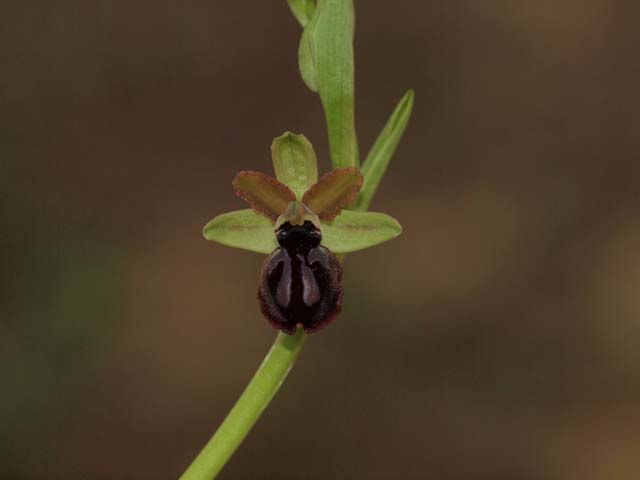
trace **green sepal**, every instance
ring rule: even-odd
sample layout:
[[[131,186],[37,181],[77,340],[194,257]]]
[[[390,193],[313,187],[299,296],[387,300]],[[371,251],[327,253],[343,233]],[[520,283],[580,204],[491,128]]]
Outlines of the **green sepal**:
[[[359,211],[366,211],[368,208],[408,123],[412,111],[414,98],[414,92],[410,89],[400,101],[374,144],[365,161],[362,167],[362,172],[364,176],[364,184],[352,208]]]
[[[289,7],[295,17],[303,28],[307,25],[311,18],[312,18],[315,11],[315,0],[288,0]]]
[[[401,234],[403,227],[392,217],[383,213],[373,212],[359,212],[344,210],[339,214],[332,223],[322,223],[322,245],[337,254],[351,252],[368,248],[392,239]]]
[[[312,185],[316,183],[318,178],[317,161],[315,153],[312,145],[304,135],[298,135],[290,132],[286,132],[282,135],[274,139],[271,148],[273,164],[275,173],[278,180],[289,187],[296,195],[298,200],[301,200],[303,195]]]
[[[265,254],[269,254],[278,246],[274,232],[274,225],[272,221],[251,209],[244,209],[221,214],[206,224],[203,230],[203,234],[206,239],[228,246]]]

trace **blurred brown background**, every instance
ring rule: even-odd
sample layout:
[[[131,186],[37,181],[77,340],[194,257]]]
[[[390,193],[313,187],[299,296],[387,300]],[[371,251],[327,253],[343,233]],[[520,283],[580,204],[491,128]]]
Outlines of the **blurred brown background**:
[[[373,206],[397,217],[406,229],[399,240],[347,258],[345,312],[331,327],[310,339],[287,383],[220,478],[237,479],[433,479],[460,480],[637,479],[640,475],[640,119],[638,3],[606,0],[478,1],[369,0],[357,2],[357,129],[365,153],[407,87],[417,90],[414,116]],[[178,476],[217,427],[275,338],[254,301],[261,256],[208,243],[200,235],[202,225],[218,213],[242,207],[229,183],[239,169],[270,171],[270,140],[286,130],[305,133],[316,146],[323,170],[329,169],[324,123],[318,98],[306,89],[298,75],[296,53],[300,30],[283,0],[246,2],[198,1],[5,1],[0,22],[0,479],[172,479]]]

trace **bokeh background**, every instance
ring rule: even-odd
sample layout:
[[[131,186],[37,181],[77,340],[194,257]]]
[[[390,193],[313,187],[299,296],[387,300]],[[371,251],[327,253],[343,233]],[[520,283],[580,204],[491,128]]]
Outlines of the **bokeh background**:
[[[345,479],[568,480],[637,479],[640,475],[640,111],[637,2],[602,0],[475,1],[371,0],[357,2],[357,127],[365,153],[406,88],[417,90],[414,116],[372,207],[395,215],[406,228],[402,238],[346,259],[346,307],[337,322],[309,340],[287,383],[220,478],[233,479]],[[283,1],[8,1],[0,18],[0,473],[1,479],[172,479],[178,476],[217,427],[275,338],[254,301],[261,256],[208,243],[201,236],[202,225],[216,214],[243,206],[229,185],[236,171],[247,168],[270,172],[270,140],[286,130],[305,133],[316,146],[323,171],[329,168],[324,122],[318,98],[306,89],[298,75],[296,53],[300,30]]]

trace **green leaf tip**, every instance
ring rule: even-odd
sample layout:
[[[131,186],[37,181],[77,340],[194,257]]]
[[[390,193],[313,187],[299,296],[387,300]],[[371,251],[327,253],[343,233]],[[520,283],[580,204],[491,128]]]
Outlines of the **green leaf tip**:
[[[288,0],[288,4],[292,13],[303,28],[306,26],[313,16],[315,9],[315,0]]]
[[[289,187],[296,195],[297,199],[301,200],[304,193],[308,190],[310,186],[317,182],[318,176],[316,156],[312,145],[304,135],[299,135],[289,132],[285,132],[284,134],[274,139],[271,148],[273,165],[276,176],[278,180]]]
[[[353,210],[366,211],[385,173],[389,163],[406,128],[412,112],[414,101],[414,90],[409,90],[400,101],[376,140],[363,165],[362,170],[364,177],[364,185],[353,207]]]
[[[274,232],[274,224],[267,218],[251,209],[247,209],[229,212],[219,215],[205,225],[203,229],[203,236],[210,241],[214,241],[223,245],[247,250],[258,253],[269,254],[278,246]]]
[[[337,254],[353,252],[371,247],[395,238],[402,233],[402,227],[394,218],[386,214],[377,212],[358,212],[344,209],[341,214],[337,216],[333,222],[322,225],[322,245]]]

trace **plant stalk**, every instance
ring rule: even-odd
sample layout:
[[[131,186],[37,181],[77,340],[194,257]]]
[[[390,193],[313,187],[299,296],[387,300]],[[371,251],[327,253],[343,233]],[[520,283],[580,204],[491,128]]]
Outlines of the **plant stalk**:
[[[294,363],[307,337],[301,327],[293,336],[279,332],[273,345],[248,385],[236,403],[216,432],[180,478],[180,480],[209,480],[214,479],[245,438],[280,387]]]

